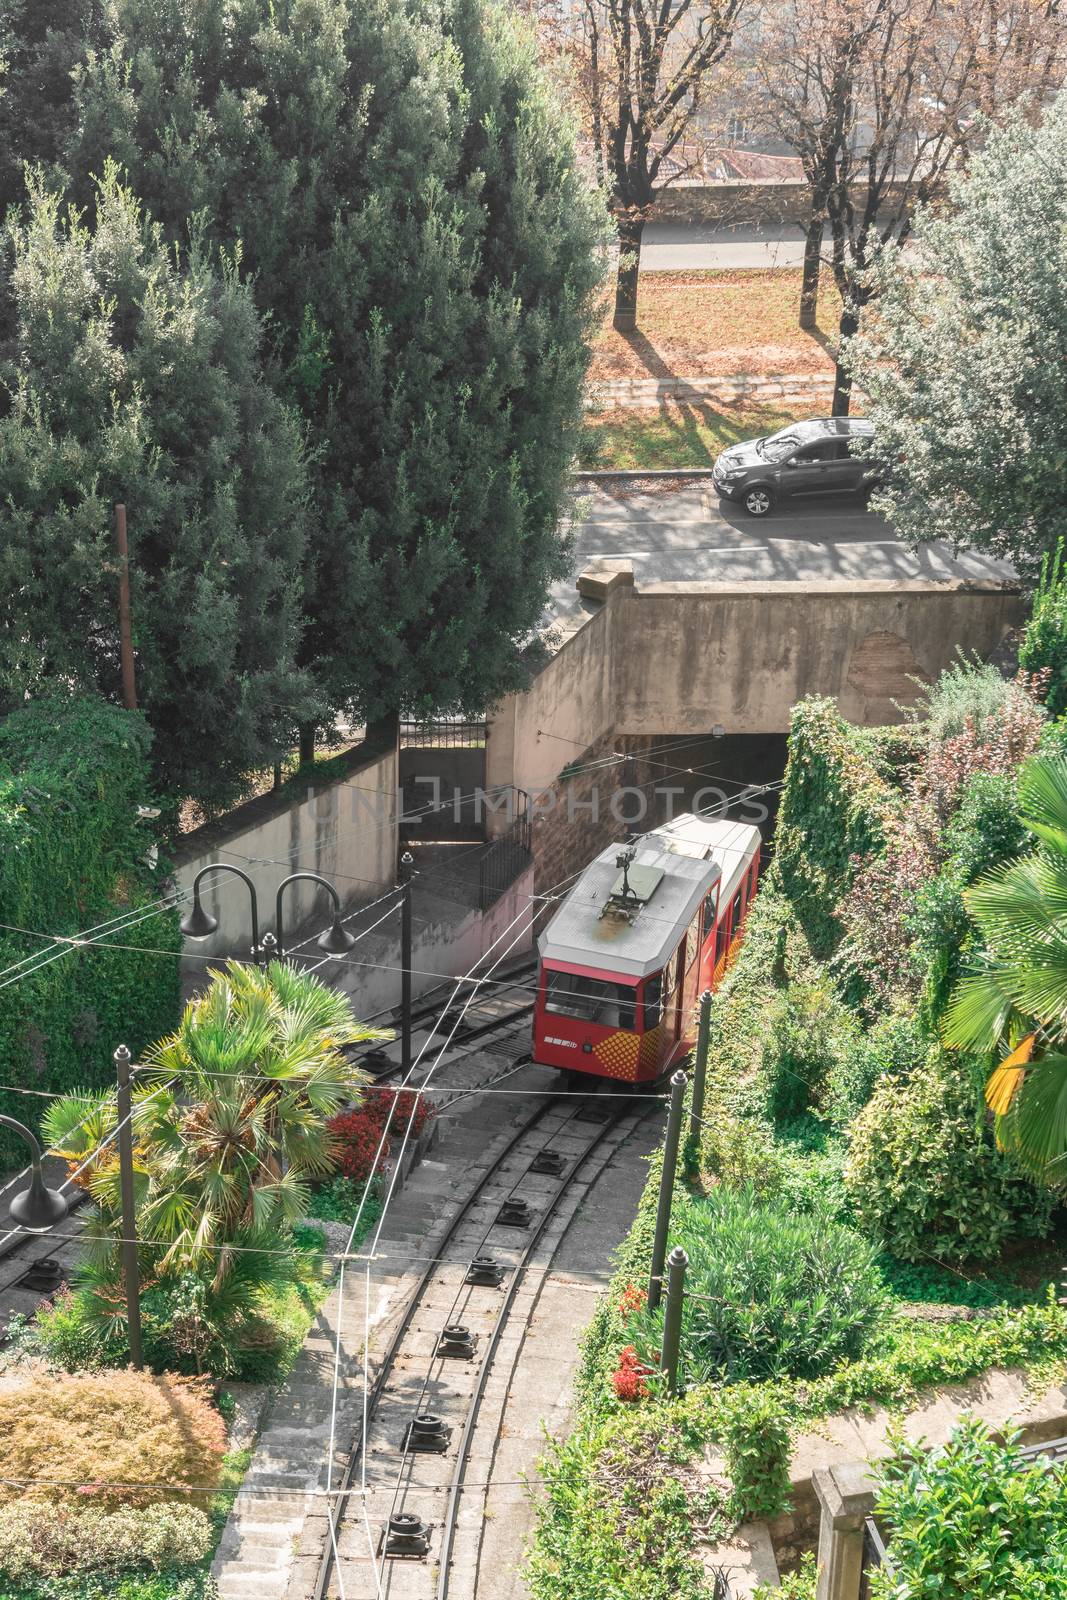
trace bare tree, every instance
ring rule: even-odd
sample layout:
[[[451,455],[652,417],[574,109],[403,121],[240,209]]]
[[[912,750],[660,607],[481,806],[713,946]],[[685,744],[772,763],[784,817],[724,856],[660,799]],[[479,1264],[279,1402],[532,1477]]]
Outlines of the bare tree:
[[[613,326],[624,333],[636,327],[638,280],[643,232],[657,192],[698,162],[698,116],[705,101],[709,80],[727,55],[745,0],[579,0],[570,41],[572,77],[599,178],[605,189],[618,234],[620,249]]]
[[[855,138],[862,97],[866,52],[887,0],[785,0],[768,12],[749,60],[749,78],[746,99],[748,120],[791,146],[800,158],[808,188],[807,214],[799,323],[805,330],[816,327],[822,248],[830,198],[842,153]]]
[[[785,0],[769,11],[759,42],[748,63],[747,118],[792,146],[801,158],[809,192],[799,319],[801,328],[815,327],[824,231],[830,221],[835,278],[843,292],[855,297],[876,234],[903,244],[914,206],[940,189],[948,164],[965,159],[986,126],[1028,95],[1036,109],[1063,80],[1066,36],[1055,0]]]

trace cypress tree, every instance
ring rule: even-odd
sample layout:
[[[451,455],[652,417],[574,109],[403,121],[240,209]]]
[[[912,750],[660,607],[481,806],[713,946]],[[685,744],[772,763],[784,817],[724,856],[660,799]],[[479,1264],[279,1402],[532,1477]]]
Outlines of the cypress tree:
[[[138,699],[153,727],[157,780],[176,800],[188,794],[217,805],[239,792],[247,772],[287,746],[313,704],[306,676],[294,664],[302,624],[299,577],[305,550],[307,482],[299,427],[264,379],[259,316],[232,257],[215,265],[201,240],[177,254],[107,164],[96,191],[93,220],[63,208],[57,195],[35,183],[20,221],[14,214],[5,238],[0,307],[0,691],[9,706],[57,681],[119,698],[119,654],[111,505],[121,499],[128,507]]]
[[[477,711],[519,680],[518,650],[538,618],[548,583],[565,569],[566,539],[560,525],[564,480],[580,413],[586,338],[594,314],[600,217],[578,173],[573,139],[538,70],[533,47],[503,13],[477,0],[112,0],[113,38],[88,60],[77,87],[78,127],[65,161],[80,192],[112,156],[173,241],[183,241],[193,214],[213,243],[240,253],[271,340],[273,383],[304,417],[313,465],[310,545],[302,576],[308,624],[299,656],[330,712],[374,718],[395,711]]]

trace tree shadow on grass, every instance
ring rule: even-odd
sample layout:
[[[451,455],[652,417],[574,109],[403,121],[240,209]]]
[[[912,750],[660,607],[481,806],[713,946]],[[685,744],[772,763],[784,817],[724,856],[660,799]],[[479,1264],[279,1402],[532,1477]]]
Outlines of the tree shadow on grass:
[[[644,334],[638,328],[628,333],[620,333],[619,336],[628,346],[635,358],[649,375],[658,379],[674,378],[677,374],[666,362]]]

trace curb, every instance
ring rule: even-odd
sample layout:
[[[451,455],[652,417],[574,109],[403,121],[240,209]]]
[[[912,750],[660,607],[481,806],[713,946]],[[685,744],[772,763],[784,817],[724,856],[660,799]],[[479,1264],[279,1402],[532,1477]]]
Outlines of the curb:
[[[677,478],[711,478],[713,474],[713,467],[703,468],[655,469],[609,469],[593,471],[577,471],[570,474],[573,481],[596,481],[619,478],[627,479],[644,478],[664,479]]]

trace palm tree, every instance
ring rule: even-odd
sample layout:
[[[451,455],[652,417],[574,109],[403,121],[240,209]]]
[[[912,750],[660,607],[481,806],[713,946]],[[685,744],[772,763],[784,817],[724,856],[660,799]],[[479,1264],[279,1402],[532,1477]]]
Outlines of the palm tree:
[[[189,1271],[209,1280],[213,1304],[250,1307],[260,1286],[286,1275],[291,1227],[307,1213],[310,1179],[326,1176],[334,1167],[327,1121],[338,1109],[356,1099],[367,1078],[344,1054],[350,1044],[390,1037],[355,1020],[347,998],[287,964],[274,962],[264,971],[232,963],[223,971],[213,971],[207,991],[188,1003],[177,1031],[146,1051],[133,1102],[138,1235],[143,1242],[143,1282]],[[102,1152],[91,1168],[90,1192],[96,1204],[87,1233],[90,1252],[81,1281],[97,1298],[102,1321],[120,1315],[119,1277],[120,1187],[117,1157]],[[82,1127],[87,1100],[79,1094],[54,1103],[44,1118],[44,1132],[52,1149],[72,1160],[83,1160],[99,1148],[116,1123],[113,1101],[101,1098],[95,1116]]]
[[[984,943],[984,955],[959,982],[945,1018],[945,1041],[965,1049],[1006,1054],[986,1082],[986,1101],[995,1115],[998,1142],[1034,1173],[1054,1183],[1067,1183],[1067,759],[1036,757],[1019,772],[1018,817],[1037,842],[1034,851],[991,870],[964,893],[965,905]]]

